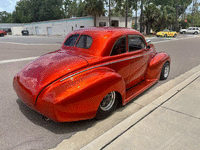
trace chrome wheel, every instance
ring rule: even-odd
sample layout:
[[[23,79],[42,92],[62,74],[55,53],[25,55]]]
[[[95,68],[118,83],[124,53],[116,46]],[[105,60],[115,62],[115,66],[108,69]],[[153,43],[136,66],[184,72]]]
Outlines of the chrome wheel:
[[[167,78],[168,77],[170,68],[169,65],[166,65],[164,71],[164,77]]]
[[[170,70],[170,66],[169,62],[166,62],[163,66],[160,77],[160,80],[164,80],[168,78]]]
[[[114,91],[113,91],[109,93],[102,99],[102,100],[99,106],[97,113],[95,117],[98,120],[104,119],[106,118],[113,113],[113,112],[116,108],[118,104],[119,100],[120,94]]]
[[[100,107],[103,111],[107,111],[111,109],[115,101],[116,97],[116,96],[115,92],[110,92],[112,93],[107,94],[103,99],[100,105]]]

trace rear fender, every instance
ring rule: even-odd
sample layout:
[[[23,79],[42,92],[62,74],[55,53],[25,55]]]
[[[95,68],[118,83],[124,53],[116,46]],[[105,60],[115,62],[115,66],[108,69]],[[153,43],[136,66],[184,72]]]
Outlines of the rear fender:
[[[125,99],[125,83],[122,77],[111,69],[105,67],[97,68],[83,72],[77,75],[70,77],[63,81],[59,80],[53,83],[44,89],[38,97],[36,105],[38,109],[42,111],[41,113],[48,117],[53,117],[49,119],[61,122],[66,121],[74,121],[94,118],[99,107],[100,103],[106,94],[110,93],[112,91],[116,91],[120,93],[123,99]]]
[[[171,60],[169,55],[167,53],[161,52],[159,53],[157,53],[151,60],[149,64],[149,65],[146,76],[147,81],[149,79],[157,79],[159,80],[162,68],[165,63],[165,62],[169,62],[169,64]]]

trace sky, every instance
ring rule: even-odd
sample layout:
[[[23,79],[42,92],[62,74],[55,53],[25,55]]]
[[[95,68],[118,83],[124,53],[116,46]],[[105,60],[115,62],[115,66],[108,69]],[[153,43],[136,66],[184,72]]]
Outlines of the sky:
[[[16,1],[17,2],[21,0],[0,0],[0,12],[5,11],[11,13],[15,10]],[[197,1],[200,3],[200,0]]]
[[[20,1],[18,0],[0,0],[0,12],[5,11],[11,13],[14,11],[15,7],[17,1]]]

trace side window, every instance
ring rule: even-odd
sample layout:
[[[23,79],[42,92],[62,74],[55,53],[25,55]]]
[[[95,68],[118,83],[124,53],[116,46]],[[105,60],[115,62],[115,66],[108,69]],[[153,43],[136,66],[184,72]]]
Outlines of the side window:
[[[67,46],[74,46],[79,36],[80,35],[76,34],[71,36],[65,41],[64,45]]]
[[[92,43],[92,38],[90,36],[86,35],[81,35],[81,36],[77,44],[76,43],[76,47],[85,48],[86,49],[90,48],[90,47]]]
[[[145,44],[144,40],[140,37],[130,36],[128,36],[128,42],[129,48],[129,52],[140,50],[145,48]]]
[[[126,53],[126,37],[125,37],[118,39],[118,40],[115,44],[112,50],[111,56],[120,54],[125,53]]]
[[[99,22],[99,26],[106,26],[106,22]]]

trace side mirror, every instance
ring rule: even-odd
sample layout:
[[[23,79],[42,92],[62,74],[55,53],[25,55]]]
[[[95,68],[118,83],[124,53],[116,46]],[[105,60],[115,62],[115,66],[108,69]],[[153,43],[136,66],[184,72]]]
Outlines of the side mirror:
[[[147,45],[151,44],[151,40],[147,40],[146,43],[147,41]]]

